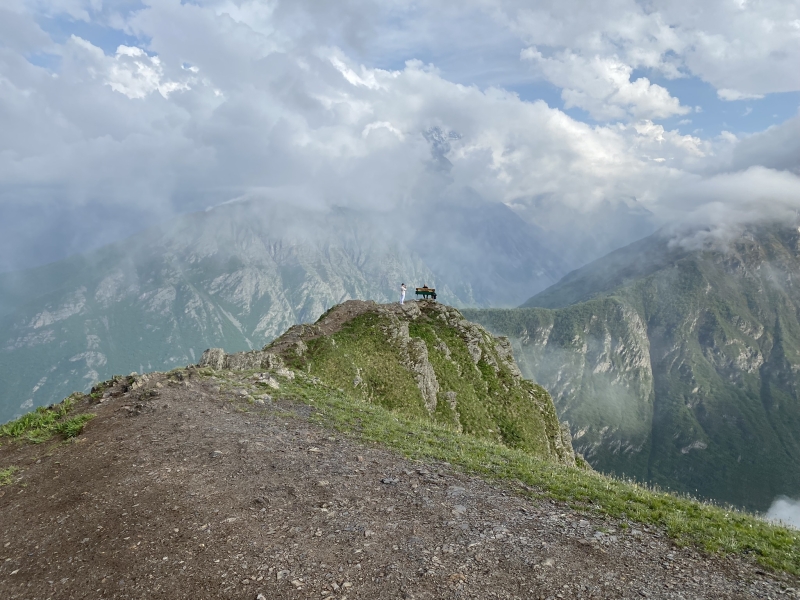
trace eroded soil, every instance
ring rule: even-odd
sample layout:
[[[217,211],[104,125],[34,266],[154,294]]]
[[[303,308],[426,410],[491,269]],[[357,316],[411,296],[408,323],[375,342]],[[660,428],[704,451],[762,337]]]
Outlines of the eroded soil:
[[[513,489],[464,475],[447,465],[411,462],[379,447],[365,446],[308,422],[311,407],[280,399],[256,409],[215,379],[196,375],[176,383],[159,374],[140,389],[125,393],[112,389],[76,442],[6,445],[0,448],[0,467],[16,465],[22,469],[16,482],[0,488],[0,599],[134,598],[143,599],[292,598],[335,599],[543,598],[763,598],[796,597],[797,581],[761,571],[742,559],[707,558],[690,549],[678,549],[657,530],[622,528],[620,523],[580,515],[557,503],[528,500]]]

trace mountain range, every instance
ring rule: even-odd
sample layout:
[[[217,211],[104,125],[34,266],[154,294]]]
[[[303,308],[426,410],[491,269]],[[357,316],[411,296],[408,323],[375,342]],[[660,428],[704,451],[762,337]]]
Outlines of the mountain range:
[[[116,374],[168,369],[196,362],[205,348],[217,346],[233,351],[259,348],[296,323],[311,322],[336,303],[353,298],[395,301],[400,284],[436,286],[441,300],[456,306],[513,306],[558,280],[570,268],[544,239],[544,234],[502,204],[485,204],[468,199],[458,205],[410,206],[389,212],[307,207],[264,201],[240,202],[185,216],[112,245],[42,267],[0,275],[0,423],[35,407],[56,402],[74,391],[88,391],[92,384]]]
[[[239,202],[183,217],[109,246],[42,267],[0,275],[0,423],[81,390],[114,374],[166,370],[196,362],[205,349],[216,346],[231,352],[259,349],[295,324],[312,322],[334,305],[349,299],[395,300],[399,283],[436,286],[441,301],[462,308],[466,317],[498,335],[508,335],[523,374],[551,392],[560,418],[569,422],[574,446],[594,468],[683,492],[764,511],[777,495],[800,495],[800,403],[798,393],[800,362],[800,293],[794,279],[800,270],[800,232],[792,225],[761,225],[720,237],[704,231],[660,231],[573,271],[573,260],[542,231],[505,207],[468,199],[460,204],[406,207],[387,212],[292,206],[274,202]]]
[[[510,338],[522,372],[551,391],[561,419],[569,420],[575,448],[598,470],[629,476],[658,486],[757,510],[765,510],[777,495],[797,496],[800,492],[800,329],[800,231],[793,225],[751,226],[724,237],[661,231],[568,274],[560,282],[528,300],[521,308],[506,310],[464,310],[466,317]]]

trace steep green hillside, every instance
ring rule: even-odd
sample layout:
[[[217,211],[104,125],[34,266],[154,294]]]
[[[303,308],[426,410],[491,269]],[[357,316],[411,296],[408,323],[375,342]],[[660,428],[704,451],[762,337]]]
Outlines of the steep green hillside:
[[[509,335],[523,373],[552,392],[560,417],[570,422],[575,446],[596,469],[633,476],[665,487],[764,511],[778,494],[800,495],[800,375],[800,289],[796,284],[800,271],[800,235],[797,229],[784,227],[753,227],[732,239],[707,243],[700,249],[688,251],[658,235],[633,245],[567,276],[562,282],[526,303],[528,309],[465,311],[465,315],[497,334]],[[566,307],[584,286],[588,299]],[[540,304],[554,308],[533,308]]]
[[[196,362],[202,350],[215,345],[238,351],[262,346],[294,324],[312,321],[334,304],[352,298],[394,301],[400,283],[437,285],[441,300],[458,305],[512,305],[556,280],[565,271],[553,253],[540,245],[536,231],[503,206],[468,207],[481,216],[480,222],[451,210],[449,221],[440,213],[427,216],[417,211],[393,215],[337,209],[316,210],[273,203],[239,203],[188,216],[95,252],[29,271],[0,275],[0,424],[37,406],[50,404],[76,390],[87,391],[92,384],[115,373],[171,368]],[[471,282],[467,265],[490,275]],[[442,230],[447,230],[439,246],[431,243]],[[533,278],[521,276],[533,272],[540,274]]]
[[[523,379],[513,357],[507,340],[495,338],[481,327],[467,321],[457,309],[426,301],[386,305],[353,300],[333,308],[312,325],[295,326],[262,350],[229,355],[218,349],[207,350],[199,365],[216,369],[248,369],[274,366],[276,361],[302,372],[328,386],[342,390],[352,397],[415,418],[428,418],[449,428],[570,465],[576,463],[567,426],[559,423],[550,395],[541,387]]]

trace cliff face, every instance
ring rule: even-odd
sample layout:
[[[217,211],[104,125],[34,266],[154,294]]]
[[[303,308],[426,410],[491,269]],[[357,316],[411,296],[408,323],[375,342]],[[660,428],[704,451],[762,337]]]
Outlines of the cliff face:
[[[359,398],[408,415],[432,419],[461,431],[496,441],[568,465],[577,464],[567,425],[560,424],[550,396],[543,388],[524,379],[514,360],[508,339],[493,337],[482,327],[466,320],[457,309],[433,302],[422,301],[387,305],[351,300],[333,308],[312,325],[295,326],[262,350],[227,355],[219,349],[206,350],[200,362],[201,367],[236,369],[271,368],[283,363],[318,378],[327,385],[340,388]]]
[[[563,281],[526,303],[527,308],[499,311],[464,311],[467,316],[497,333],[510,336],[523,372],[551,391],[561,417],[570,420],[575,446],[596,469],[634,476],[673,489],[764,511],[777,494],[796,496],[800,491],[800,396],[800,288],[795,284],[800,273],[800,233],[791,227],[751,228],[724,244],[715,242],[693,252],[671,246],[665,238],[657,235],[613,254],[565,277]]]
[[[522,372],[552,393],[560,418],[570,422],[574,447],[597,469],[646,478],[654,407],[653,378],[646,327],[636,312],[624,304],[614,300],[601,300],[558,312],[539,309],[487,310],[483,311],[465,310],[466,314],[494,332],[509,335]]]
[[[233,350],[259,348],[294,324],[313,321],[333,305],[353,297],[384,302],[395,300],[399,282],[436,285],[441,299],[455,305],[513,305],[557,280],[564,271],[553,253],[541,248],[532,229],[503,206],[482,207],[483,222],[491,224],[477,237],[475,219],[446,220],[444,215],[386,215],[340,209],[316,210],[267,203],[224,206],[209,212],[185,216],[173,223],[138,235],[124,242],[31,271],[0,275],[0,424],[39,405],[52,404],[76,390],[87,391],[93,383],[117,373],[168,369],[196,362],[203,349],[217,345]],[[468,267],[492,275],[470,280]],[[441,231],[448,230],[440,245],[435,241]],[[540,274],[533,278],[520,276],[534,271]]]

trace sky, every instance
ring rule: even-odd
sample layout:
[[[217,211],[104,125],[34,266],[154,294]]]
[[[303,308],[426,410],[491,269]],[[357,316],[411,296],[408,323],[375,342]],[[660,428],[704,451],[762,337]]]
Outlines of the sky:
[[[800,0],[541,0],[341,0],[243,1],[219,0],[0,0],[0,271],[37,265],[117,240],[173,216],[244,198],[267,197],[284,202],[387,210],[471,194],[508,205],[525,219],[552,231],[571,223],[609,223],[608,214],[647,214],[654,227],[675,221],[728,226],[765,218],[787,219],[800,207]]]

